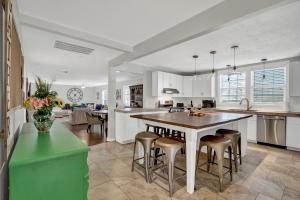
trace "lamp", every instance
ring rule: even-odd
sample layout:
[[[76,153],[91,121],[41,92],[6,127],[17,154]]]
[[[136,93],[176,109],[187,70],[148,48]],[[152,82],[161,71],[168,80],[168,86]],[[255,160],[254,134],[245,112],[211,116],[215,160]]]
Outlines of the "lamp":
[[[198,56],[199,55],[193,55],[194,61],[195,72],[194,77],[195,81],[197,78],[197,73],[196,68],[196,64]]]
[[[211,54],[213,59],[212,62],[213,66],[212,64],[213,67],[211,73],[214,74],[215,72],[215,57],[216,51],[211,51],[210,54]]]
[[[236,62],[236,49],[240,47],[237,45],[235,45],[231,47],[233,50],[233,67],[234,73],[237,69]]]
[[[262,78],[265,79],[266,78],[265,71],[265,67],[267,59],[265,58],[261,59],[261,62],[263,62],[263,74]]]

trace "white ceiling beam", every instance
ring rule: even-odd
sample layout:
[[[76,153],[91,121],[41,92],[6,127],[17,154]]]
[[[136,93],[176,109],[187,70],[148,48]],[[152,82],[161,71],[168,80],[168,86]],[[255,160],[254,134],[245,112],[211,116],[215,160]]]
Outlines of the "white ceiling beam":
[[[189,19],[177,25],[176,25],[157,35],[144,41],[133,48],[133,52],[123,54],[111,60],[109,63],[110,66],[119,66],[125,62],[129,62],[150,54],[187,41],[204,35],[230,25],[246,18],[273,8],[278,7],[297,0],[225,0],[219,4],[205,11],[200,13]]]
[[[97,36],[89,33],[84,32],[74,29],[63,26],[55,23],[49,22],[44,20],[20,13],[19,19],[21,24],[24,25],[41,30],[61,35],[68,37],[85,42],[97,45],[116,50],[124,52],[132,52],[133,50],[132,46],[118,42],[102,37]]]

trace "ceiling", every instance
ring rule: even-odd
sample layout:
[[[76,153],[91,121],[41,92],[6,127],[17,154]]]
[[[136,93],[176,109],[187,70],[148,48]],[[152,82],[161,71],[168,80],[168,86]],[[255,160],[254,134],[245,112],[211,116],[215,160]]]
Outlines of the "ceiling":
[[[19,12],[23,14],[38,18],[78,30],[90,33],[116,41],[131,45],[135,45],[195,15],[223,1],[221,0],[189,0],[189,2],[178,0],[127,0],[125,1],[115,0],[52,0],[18,0]]]
[[[212,66],[212,56],[208,53],[212,50],[216,50],[215,62],[216,68],[223,68],[228,64],[233,64],[233,52],[230,47],[236,44],[240,46],[237,51],[237,65],[240,65],[259,62],[260,58],[267,58],[271,60],[281,59],[291,57],[300,56],[300,3],[299,1],[263,13],[247,19],[241,22],[226,27],[203,36],[144,57],[135,61],[135,63],[155,67],[163,67],[171,72],[185,73],[187,72],[194,73],[194,62],[192,55],[197,54],[199,55],[197,71],[201,71],[210,70]]]
[[[84,84],[89,85],[107,84],[107,75],[108,71],[107,62],[114,57],[120,55],[122,52],[86,43],[66,37],[25,26],[22,26],[23,45],[26,69],[28,69],[29,77],[33,79],[36,75],[68,85],[80,85]],[[90,55],[81,54],[62,50],[54,48],[54,42],[57,40],[90,48],[95,49]]]
[[[49,80],[55,81],[56,84],[75,85],[80,85],[84,84],[90,86],[107,84],[108,76],[108,61],[120,55],[125,52],[107,47],[100,46],[92,42],[86,42],[84,38],[78,39],[59,32],[65,27],[73,30],[74,34],[81,32],[106,39],[126,45],[133,46],[189,18],[223,1],[221,0],[190,0],[188,4],[181,0],[148,1],[144,0],[129,0],[125,1],[111,0],[79,0],[75,1],[71,0],[17,0],[15,4],[20,17],[20,26],[19,30],[22,41],[22,47],[29,79],[33,79],[37,75]],[[96,50],[89,55],[80,54],[61,50],[53,48],[55,40],[58,40],[94,49]],[[56,24],[60,26],[61,30],[53,30],[42,27],[37,24],[21,23],[24,16],[39,20],[42,22]],[[117,74],[117,81],[123,81],[141,77],[134,73],[128,73],[123,72]]]

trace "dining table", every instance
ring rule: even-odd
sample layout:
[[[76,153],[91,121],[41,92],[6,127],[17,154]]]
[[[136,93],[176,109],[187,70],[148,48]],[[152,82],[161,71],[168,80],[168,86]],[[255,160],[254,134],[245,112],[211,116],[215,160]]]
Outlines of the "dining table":
[[[104,120],[104,130],[106,138],[107,138],[108,126],[108,110],[104,109],[106,110],[102,109],[104,110],[93,110],[92,113],[94,116],[99,116],[103,118]]]

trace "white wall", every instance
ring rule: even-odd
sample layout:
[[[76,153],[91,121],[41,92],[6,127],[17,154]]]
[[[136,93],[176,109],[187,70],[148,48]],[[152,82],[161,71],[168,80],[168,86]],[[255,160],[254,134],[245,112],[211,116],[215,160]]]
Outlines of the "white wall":
[[[53,84],[51,88],[51,90],[55,91],[58,93],[58,97],[62,98],[66,103],[70,103],[70,102],[67,98],[67,91],[71,88],[80,88],[83,92],[83,99],[78,103],[95,103],[96,101],[96,91],[94,87],[90,87],[82,88],[79,86],[63,85],[59,85]],[[31,94],[36,90],[35,85],[36,84],[32,84],[31,91],[32,91]]]
[[[125,81],[117,82],[116,87],[116,89],[121,89],[121,94],[123,91],[123,86],[129,86],[143,84],[144,82],[142,78],[138,79],[130,80]],[[108,90],[108,86],[107,85],[104,85],[95,87],[94,86],[95,94],[99,93],[99,99],[95,98],[96,103],[101,103],[103,102],[102,95],[102,91],[105,90],[107,91]],[[123,95],[120,100],[119,98],[117,101],[119,107],[123,107],[124,105],[122,99],[123,99]]]
[[[18,107],[13,108],[8,112],[9,118],[9,131],[10,135],[8,136],[7,145],[8,152],[10,151],[13,145],[14,140],[15,136],[22,127],[23,123],[27,122],[26,121],[26,113],[25,109],[20,106]]]

